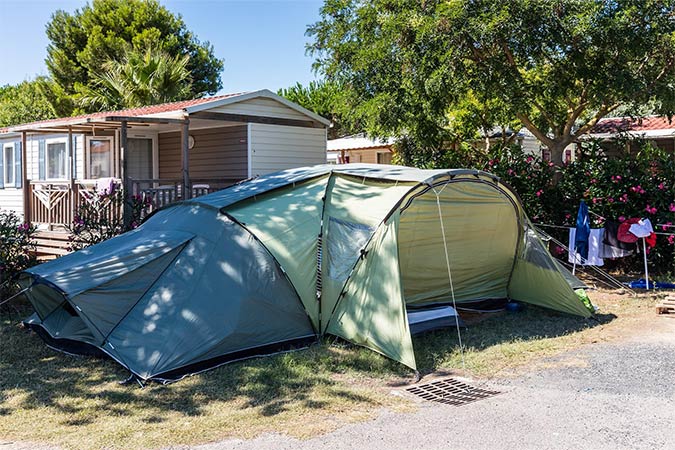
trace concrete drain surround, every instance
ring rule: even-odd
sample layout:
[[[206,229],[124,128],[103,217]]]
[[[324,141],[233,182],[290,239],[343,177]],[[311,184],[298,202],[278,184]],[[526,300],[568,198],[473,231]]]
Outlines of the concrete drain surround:
[[[497,395],[501,392],[497,391],[491,391],[475,387],[453,378],[448,378],[406,388],[406,391],[425,400],[442,403],[454,406],[460,406]]]

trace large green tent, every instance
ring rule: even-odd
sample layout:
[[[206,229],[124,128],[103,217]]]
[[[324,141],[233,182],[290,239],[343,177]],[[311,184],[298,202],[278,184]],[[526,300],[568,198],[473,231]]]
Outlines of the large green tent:
[[[415,370],[416,365],[408,319],[409,309],[444,304],[508,298],[586,317],[590,315],[568,282],[570,275],[552,259],[528,221],[517,195],[494,175],[474,170],[422,170],[404,167],[360,164],[340,166],[318,166],[284,171],[248,181],[228,189],[161,209],[133,231],[28,270],[23,282],[36,313],[27,322],[53,346],[75,352],[95,350],[109,355],[141,379],[167,380],[253,354],[261,354],[331,334],[374,350]]]

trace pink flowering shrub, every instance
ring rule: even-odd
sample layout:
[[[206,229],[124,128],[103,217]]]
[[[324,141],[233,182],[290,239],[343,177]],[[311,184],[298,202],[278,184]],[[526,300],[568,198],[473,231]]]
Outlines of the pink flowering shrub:
[[[36,244],[33,238],[35,228],[26,224],[14,211],[0,211],[0,301],[14,291],[15,286],[11,285],[13,283],[7,283],[8,280],[15,276],[21,271],[36,264],[35,252]]]

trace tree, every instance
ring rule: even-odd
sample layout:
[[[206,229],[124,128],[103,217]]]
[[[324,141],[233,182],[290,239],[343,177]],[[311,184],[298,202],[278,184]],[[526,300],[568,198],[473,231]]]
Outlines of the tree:
[[[283,89],[279,89],[277,94],[331,121],[331,126],[328,132],[329,139],[334,139],[358,132],[355,125],[349,117],[349,111],[343,108],[344,90],[339,84],[322,81],[312,81],[307,86],[297,83],[293,86]]]
[[[190,59],[187,55],[172,57],[163,51],[157,51],[149,47],[143,51],[139,51],[129,48],[120,61],[110,60],[103,64],[103,71],[93,74],[88,85],[76,84],[75,89],[78,93],[75,98],[78,105],[87,110],[111,110],[137,107],[180,100],[190,96],[191,85],[190,74],[187,68]]]
[[[188,56],[187,68],[193,83],[184,98],[193,98],[217,92],[222,86],[220,76],[224,63],[215,57],[212,46],[207,42],[200,42],[187,28],[181,17],[173,14],[155,0],[93,0],[92,4],[86,6],[72,14],[59,9],[54,13],[46,28],[47,35],[50,41],[46,63],[53,79],[66,95],[73,96],[82,87],[94,88],[100,80],[97,76],[101,74],[104,62],[122,60],[130,48],[141,53],[150,47],[180,58]]]
[[[308,48],[316,57],[315,67],[328,78],[345,84],[355,93],[353,106],[371,130],[378,133],[407,132],[432,147],[442,145],[448,134],[448,111],[459,106],[468,93],[481,93],[481,103],[491,109],[491,105],[517,119],[551,150],[554,160],[560,164],[564,148],[593,127],[598,120],[622,106],[635,109],[650,102],[657,102],[657,112],[671,115],[675,110],[674,67],[675,59],[675,8],[673,0],[492,0],[370,0],[327,0],[321,10],[321,20],[307,29],[314,42]]]
[[[16,85],[7,85],[0,87],[0,127],[9,126],[29,122],[57,117],[57,113],[51,103],[48,88],[49,82],[43,76],[31,81],[25,81]]]

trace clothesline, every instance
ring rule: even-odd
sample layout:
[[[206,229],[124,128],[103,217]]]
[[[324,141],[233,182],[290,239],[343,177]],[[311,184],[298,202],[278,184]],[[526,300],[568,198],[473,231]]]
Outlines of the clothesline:
[[[533,225],[546,227],[553,228],[569,230],[570,228],[574,228],[576,227],[570,226],[564,226],[548,224],[537,223],[533,223]],[[661,232],[655,232],[656,235],[672,236],[675,235],[675,232],[671,233]],[[656,226],[660,226],[662,225],[658,225]]]

